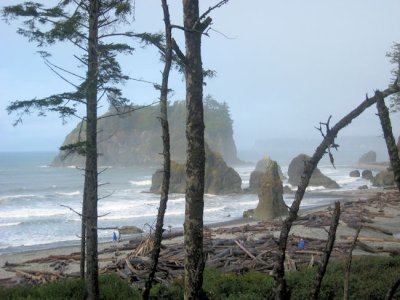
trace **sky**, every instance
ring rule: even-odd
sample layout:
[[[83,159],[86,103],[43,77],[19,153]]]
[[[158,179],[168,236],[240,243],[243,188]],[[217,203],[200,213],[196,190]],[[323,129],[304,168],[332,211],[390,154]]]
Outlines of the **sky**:
[[[228,102],[233,121],[235,141],[239,150],[252,149],[260,140],[292,138],[307,139],[319,138],[319,132],[314,128],[331,117],[334,124],[365,99],[366,94],[372,96],[376,89],[384,90],[392,80],[391,71],[393,67],[386,56],[394,42],[400,42],[400,21],[398,17],[400,0],[283,0],[279,1],[261,0],[242,1],[232,0],[210,14],[213,20],[208,36],[203,36],[202,47],[203,66],[217,71],[217,77],[206,81],[204,95],[211,94],[216,100]],[[36,52],[36,46],[15,33],[20,21],[15,19],[12,24],[0,23],[0,34],[2,38],[0,53],[0,151],[56,151],[66,136],[78,123],[79,119],[68,119],[65,125],[55,114],[42,118],[33,114],[24,118],[21,125],[13,126],[16,115],[8,115],[5,109],[10,101],[37,98],[73,89],[48,69]],[[162,66],[156,50],[135,44],[136,51],[129,57],[122,57],[120,61],[124,71],[132,77],[155,82],[160,82]],[[164,30],[160,0],[136,0],[135,20],[129,30],[155,32]],[[339,134],[346,136],[359,135],[381,136],[381,130],[374,106]],[[124,86],[124,95],[136,104],[148,104],[157,100],[158,94],[150,85],[131,81]],[[76,60],[71,56],[77,51],[65,43],[48,49],[53,54],[52,61],[61,66],[75,70]],[[181,74],[173,72],[171,76],[171,86],[174,91],[169,100],[183,100],[185,96],[185,83]],[[182,25],[182,10],[181,1],[169,0],[172,24]],[[391,114],[395,135],[400,135],[400,115]],[[173,34],[184,51],[183,33],[175,28]],[[201,12],[219,1],[202,0]],[[0,6],[16,4],[21,1],[1,0]],[[100,109],[100,114],[108,108],[105,103]],[[51,1],[40,1],[47,4]]]

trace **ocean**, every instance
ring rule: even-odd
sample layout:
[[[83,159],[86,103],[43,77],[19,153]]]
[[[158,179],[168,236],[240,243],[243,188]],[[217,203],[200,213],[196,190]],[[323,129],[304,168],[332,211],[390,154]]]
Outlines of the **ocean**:
[[[79,244],[80,226],[80,217],[74,211],[81,211],[83,183],[83,171],[74,167],[49,167],[56,152],[20,152],[18,153],[0,153],[0,254],[55,247],[65,245]],[[159,195],[148,193],[151,183],[151,176],[157,168],[153,167],[117,168],[100,166],[100,169],[106,169],[99,178],[101,185],[99,189],[99,228],[118,227],[126,225],[134,225],[146,231],[155,224],[159,201]],[[205,200],[204,220],[206,224],[228,221],[242,217],[243,211],[257,207],[258,196],[253,194],[229,195],[212,195],[206,194]],[[342,189],[355,189],[362,185],[370,185],[369,181],[359,178],[352,178],[347,175],[355,168],[348,165],[338,165],[336,169],[326,164],[319,167],[322,172],[338,182]],[[184,194],[170,194],[164,225],[173,229],[182,228],[184,217]],[[338,199],[327,194],[315,196],[311,193],[306,195],[302,203],[302,208],[325,204]],[[254,163],[234,167],[242,179],[242,188],[248,187],[250,174],[254,168]],[[99,241],[111,241],[114,230],[113,229],[99,230]],[[285,201],[289,206],[293,200],[293,195],[285,195]],[[330,192],[320,187],[313,187],[312,190]],[[281,165],[283,172],[287,173],[287,165]]]

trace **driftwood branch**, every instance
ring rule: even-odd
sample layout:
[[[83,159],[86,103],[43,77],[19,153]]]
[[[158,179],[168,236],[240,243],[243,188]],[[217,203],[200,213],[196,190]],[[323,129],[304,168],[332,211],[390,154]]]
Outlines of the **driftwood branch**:
[[[369,107],[377,102],[378,98],[376,95],[366,99],[356,108],[344,117],[330,129],[321,143],[316,149],[314,154],[309,161],[307,161],[301,180],[295,195],[295,199],[293,202],[289,211],[289,215],[283,222],[279,240],[279,251],[274,268],[273,275],[275,283],[275,289],[276,299],[283,299],[287,298],[287,294],[286,281],[284,275],[284,267],[285,255],[289,233],[293,223],[297,218],[300,205],[312,174],[318,163],[326,152],[327,148],[332,145],[339,131],[348,125],[357,117],[365,111]],[[381,93],[384,98],[400,91],[400,87],[396,85],[392,85]]]
[[[340,202],[335,202],[335,207],[328,235],[328,239],[323,255],[321,264],[318,269],[315,281],[315,285],[311,293],[310,299],[314,299],[317,300],[319,296],[322,280],[325,274],[327,266],[333,247],[335,240],[337,228],[339,223],[340,213]]]

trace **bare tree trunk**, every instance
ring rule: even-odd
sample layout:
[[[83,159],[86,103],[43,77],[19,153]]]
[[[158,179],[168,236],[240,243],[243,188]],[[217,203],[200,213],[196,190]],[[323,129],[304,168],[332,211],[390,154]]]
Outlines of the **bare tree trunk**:
[[[84,186],[83,199],[82,207],[81,222],[81,243],[80,264],[80,278],[83,279],[85,278],[85,272],[86,252],[86,225],[87,219],[85,216],[87,215],[86,208],[86,203],[87,201],[86,190]]]
[[[388,291],[386,295],[385,300],[391,300],[393,297],[396,291],[400,285],[400,278],[399,278]]]
[[[284,221],[282,225],[278,246],[279,249],[273,272],[275,295],[275,299],[288,299],[288,295],[287,290],[284,269],[285,254],[287,242],[290,230],[293,223],[297,218],[300,205],[311,176],[318,163],[329,147],[334,144],[334,140],[340,130],[351,123],[353,119],[357,117],[366,109],[375,103],[377,100],[376,94],[374,97],[368,98],[362,102],[359,106],[343,118],[333,127],[328,129],[326,134],[323,140],[316,150],[314,154],[309,161],[305,162],[305,168],[293,202],[289,211],[289,216]],[[392,85],[382,93],[384,98],[400,91],[400,88],[396,85]]]
[[[99,66],[98,65],[98,26],[99,2],[96,0],[90,0],[89,15],[88,65],[87,80],[87,130],[86,134],[87,138],[87,149],[85,171],[86,212],[87,216],[86,232],[87,236],[86,275],[86,282],[88,295],[88,299],[93,300],[99,299],[98,270],[98,251],[97,222],[98,181],[97,160],[97,82]]]
[[[156,226],[154,237],[154,245],[151,256],[151,265],[150,272],[145,284],[145,288],[142,295],[143,299],[145,300],[149,299],[150,292],[154,278],[158,262],[162,238],[164,219],[165,212],[167,207],[170,177],[170,141],[168,117],[167,111],[168,85],[169,74],[170,72],[172,60],[172,42],[170,18],[167,0],[161,0],[163,9],[166,37],[165,64],[162,76],[162,83],[160,95],[160,120],[162,129],[163,149],[164,162],[163,169],[163,179],[161,189],[160,205],[158,211]]]
[[[352,257],[352,253],[356,245],[359,234],[361,230],[362,226],[359,226],[354,237],[353,242],[349,251],[348,256],[346,262],[345,274],[344,279],[344,290],[343,299],[345,300],[349,299],[349,282],[351,270]]]
[[[202,103],[203,91],[203,75],[201,53],[201,40],[202,30],[198,30],[199,20],[199,0],[183,0],[184,23],[185,33],[186,55],[185,67],[186,87],[186,108],[187,112],[186,121],[187,151],[186,174],[185,211],[184,233],[185,253],[185,284],[184,299],[199,299],[203,281],[203,273],[205,261],[203,246],[203,226],[204,192],[205,158],[204,137],[203,102]]]
[[[395,140],[393,135],[391,122],[388,109],[385,104],[383,96],[381,92],[377,91],[376,93],[377,101],[378,116],[379,116],[383,132],[387,147],[393,172],[394,172],[394,179],[397,186],[400,192],[400,162],[398,150]]]
[[[340,202],[335,202],[335,207],[328,235],[328,240],[324,252],[321,265],[318,268],[315,281],[315,285],[311,293],[310,299],[314,299],[317,300],[319,296],[322,280],[325,274],[327,266],[333,247],[335,241],[336,233],[339,221],[340,215]]]

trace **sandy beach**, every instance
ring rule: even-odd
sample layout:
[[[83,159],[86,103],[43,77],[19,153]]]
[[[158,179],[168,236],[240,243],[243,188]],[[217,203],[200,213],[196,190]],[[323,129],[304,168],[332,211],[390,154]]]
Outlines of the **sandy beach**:
[[[367,190],[342,191],[330,192],[330,195],[340,198],[342,213],[336,237],[337,253],[344,252],[339,245],[349,245],[356,231],[355,226],[361,221],[365,226],[361,231],[359,240],[367,247],[357,247],[354,253],[356,255],[389,255],[400,251],[400,201],[399,193],[393,190],[371,189]],[[42,272],[59,276],[76,276],[79,272],[79,246],[68,246],[42,250],[0,255],[0,284],[5,285],[15,284],[20,282],[33,271]],[[214,224],[208,226],[209,237],[213,240],[237,240],[243,237],[247,240],[256,240],[267,233],[275,238],[279,237],[279,225],[281,220],[266,221],[262,222],[246,219],[239,219],[227,222]],[[319,207],[302,210],[291,231],[291,238],[295,240],[301,237],[306,241],[306,250],[309,242],[326,240],[332,204]],[[112,265],[121,258],[130,255],[134,249],[128,246],[133,244],[128,240],[117,242],[99,243],[99,267],[102,272],[109,271]],[[163,244],[167,248],[183,244],[183,236],[176,237],[164,240]]]

